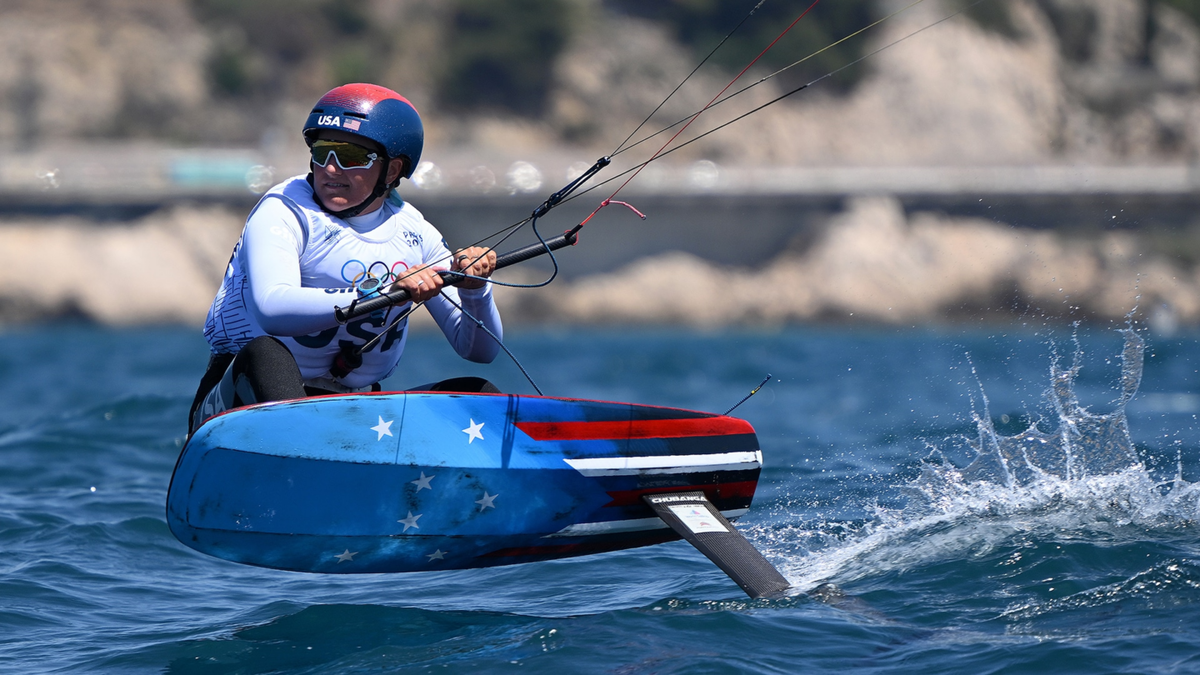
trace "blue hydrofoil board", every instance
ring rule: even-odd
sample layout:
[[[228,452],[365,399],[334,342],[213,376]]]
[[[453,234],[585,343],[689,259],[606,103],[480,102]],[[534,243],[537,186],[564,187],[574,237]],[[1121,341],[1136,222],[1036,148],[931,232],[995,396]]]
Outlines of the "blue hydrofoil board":
[[[675,492],[701,492],[715,511],[730,521],[747,512],[755,492],[762,459],[754,429],[745,421],[727,416],[651,406],[518,395],[403,392],[325,396],[248,406],[210,418],[190,437],[178,460],[167,499],[167,521],[176,538],[196,550],[235,562],[281,569],[325,573],[374,573],[484,567],[567,557],[654,544],[681,538],[642,497]]]

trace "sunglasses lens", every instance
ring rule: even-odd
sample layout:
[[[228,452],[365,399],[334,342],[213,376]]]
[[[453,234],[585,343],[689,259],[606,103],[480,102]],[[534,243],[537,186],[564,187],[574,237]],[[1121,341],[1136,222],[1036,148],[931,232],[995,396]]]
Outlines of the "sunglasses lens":
[[[369,168],[377,158],[377,154],[366,148],[350,143],[320,140],[313,142],[311,152],[313,162],[322,167],[327,166],[331,157],[341,169]]]

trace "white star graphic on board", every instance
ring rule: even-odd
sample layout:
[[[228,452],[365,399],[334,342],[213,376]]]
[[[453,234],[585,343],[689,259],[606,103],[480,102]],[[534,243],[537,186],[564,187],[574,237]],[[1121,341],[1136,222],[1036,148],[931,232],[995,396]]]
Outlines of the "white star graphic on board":
[[[444,557],[447,552],[443,551],[439,548],[434,553],[427,555],[427,556],[431,562],[434,560],[444,560]]]
[[[480,504],[480,512],[484,511],[487,508],[495,508],[494,501],[499,495],[491,495],[485,490],[483,497],[479,500],[476,500],[475,503]]]
[[[437,475],[426,476],[422,471],[419,479],[409,482],[416,485],[418,493],[422,489],[431,489],[430,481]]]
[[[348,561],[352,561],[354,556],[359,552],[351,552],[346,548],[343,553],[335,556],[338,560],[338,564]]]
[[[484,440],[481,430],[485,423],[477,423],[472,419],[470,419],[470,424],[468,428],[461,430],[469,436],[468,444],[472,444],[475,439]]]
[[[390,437],[393,436],[390,428],[394,421],[395,420],[384,421],[381,416],[379,416],[377,426],[371,428],[371,430],[375,431],[379,434],[377,440],[381,440],[385,435]]]
[[[419,525],[417,525],[417,521],[423,514],[418,514],[414,516],[412,512],[408,510],[408,514],[407,518],[396,521],[404,525],[404,532],[411,528],[415,528],[419,529]]]

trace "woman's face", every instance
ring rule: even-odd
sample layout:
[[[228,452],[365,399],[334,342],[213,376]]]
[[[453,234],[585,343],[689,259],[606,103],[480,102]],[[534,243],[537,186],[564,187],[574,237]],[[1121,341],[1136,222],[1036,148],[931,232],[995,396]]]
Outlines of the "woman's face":
[[[376,161],[368,168],[342,169],[336,161],[327,161],[325,166],[320,166],[314,162],[310,163],[313,174],[313,188],[323,205],[331,211],[340,211],[360,204],[370,196],[385,166],[382,161]],[[360,136],[339,130],[321,129],[317,134],[317,138],[323,140],[340,141],[363,145],[370,142]],[[378,208],[378,204],[372,204],[362,212],[366,213]]]

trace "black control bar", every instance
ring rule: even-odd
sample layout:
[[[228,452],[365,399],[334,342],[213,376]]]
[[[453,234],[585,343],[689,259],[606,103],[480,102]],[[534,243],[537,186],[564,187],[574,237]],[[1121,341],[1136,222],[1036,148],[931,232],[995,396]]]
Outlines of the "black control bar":
[[[576,243],[581,226],[577,226],[563,234],[546,240],[544,244],[540,242],[523,247],[498,256],[495,269],[499,269],[526,261],[544,254]],[[344,324],[351,320],[389,307],[407,302],[410,298],[407,290],[400,289],[355,302],[345,308],[335,307],[335,318],[339,324]],[[446,285],[454,286],[463,280],[463,275],[454,272],[444,271],[439,273]]]

